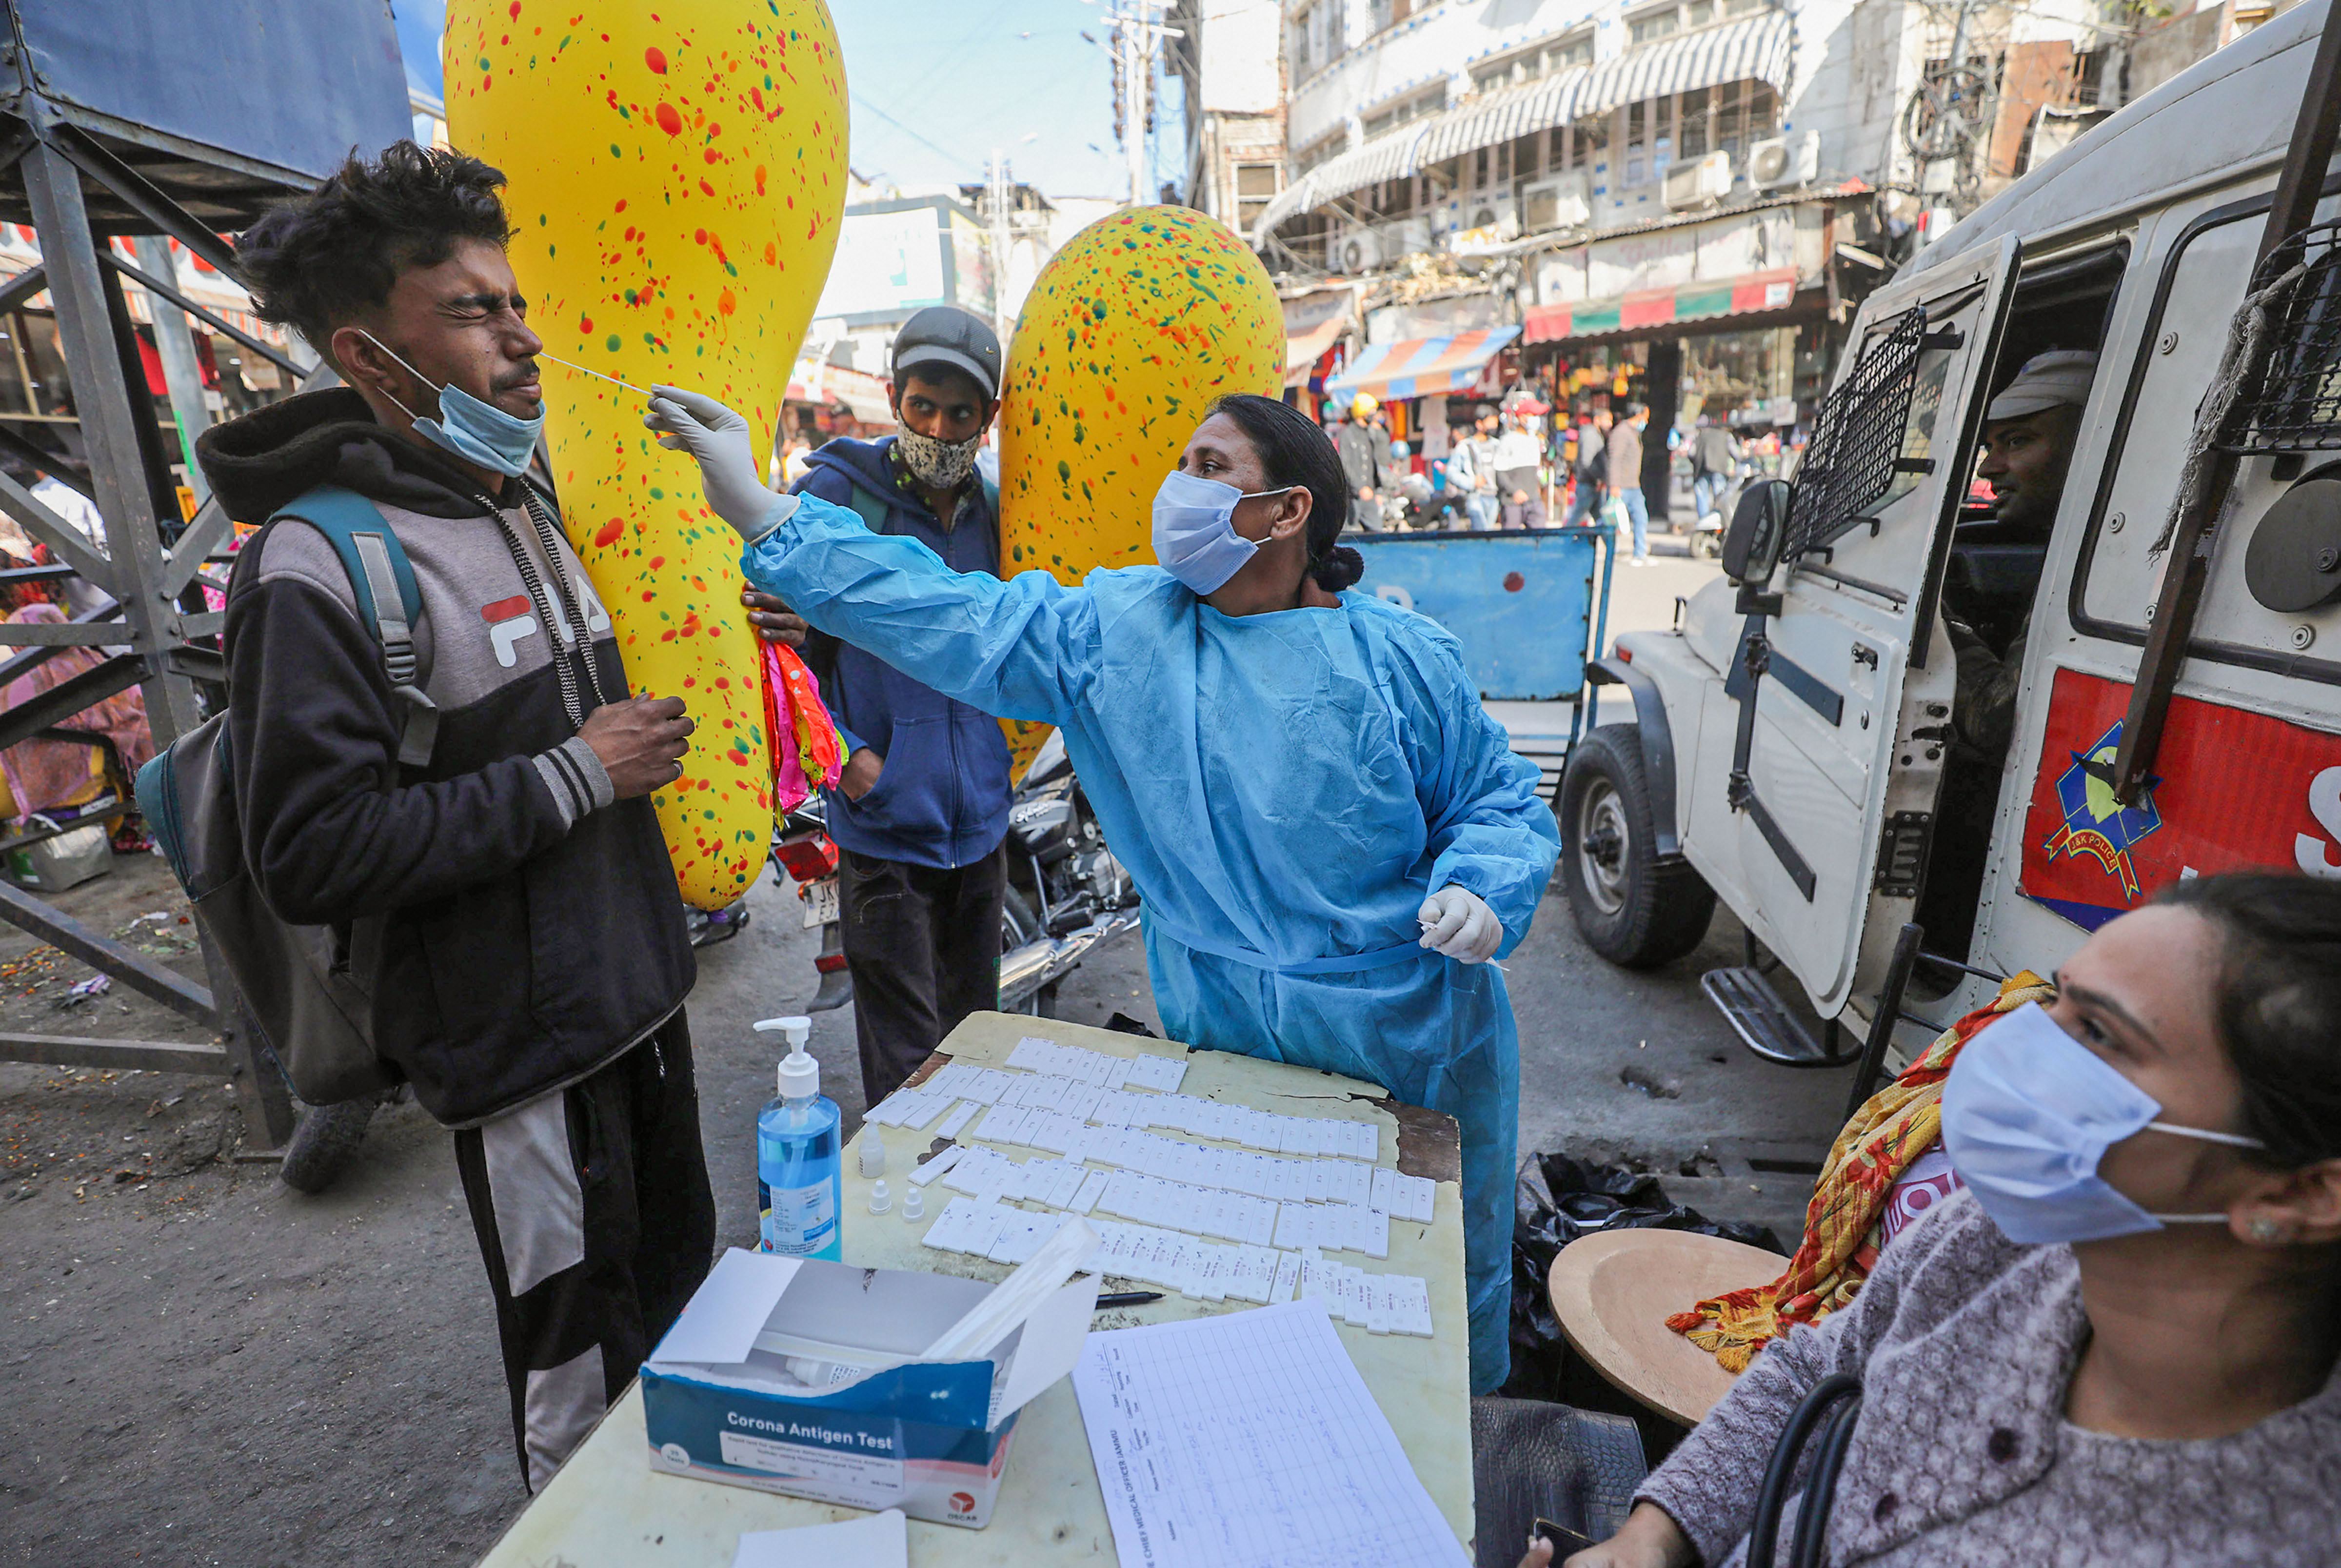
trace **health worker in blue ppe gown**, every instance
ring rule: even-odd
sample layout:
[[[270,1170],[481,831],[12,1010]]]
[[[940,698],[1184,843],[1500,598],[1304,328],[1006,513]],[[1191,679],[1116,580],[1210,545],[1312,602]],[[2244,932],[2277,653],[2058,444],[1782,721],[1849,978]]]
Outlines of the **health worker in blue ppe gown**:
[[[1487,963],[1524,936],[1557,856],[1557,824],[1537,794],[1539,775],[1482,708],[1453,638],[1430,620],[1349,588],[1363,569],[1357,552],[1334,545],[1350,492],[1332,444],[1304,415],[1270,398],[1233,394],[1212,405],[1153,505],[1158,565],[1095,572],[1076,589],[1033,570],[1008,581],[952,572],[917,541],[872,534],[852,511],[764,488],[745,421],[704,396],[660,387],[644,423],[699,460],[710,505],[743,534],[745,576],[810,623],[987,712],[1057,725],[1107,837],[1142,895],[1150,970],[1164,1024],[1180,1041],[1350,1075],[1456,1117],[1461,1131],[1472,1389],[1489,1392],[1506,1378],[1518,1064],[1516,1027],[1501,975]]]

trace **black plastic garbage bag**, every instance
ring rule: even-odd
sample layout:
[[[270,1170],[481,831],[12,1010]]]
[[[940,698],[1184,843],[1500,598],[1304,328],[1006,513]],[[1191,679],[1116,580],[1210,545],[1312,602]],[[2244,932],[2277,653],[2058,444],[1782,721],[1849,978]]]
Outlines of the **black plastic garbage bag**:
[[[1557,1399],[1594,1408],[1631,1408],[1599,1397],[1606,1385],[1569,1349],[1549,1304],[1547,1283],[1553,1260],[1562,1247],[1589,1233],[1622,1228],[1656,1228],[1710,1234],[1786,1253],[1769,1227],[1713,1221],[1667,1198],[1655,1174],[1580,1161],[1562,1154],[1537,1154],[1524,1164],[1516,1193],[1510,1324],[1511,1372],[1501,1392],[1515,1398]]]

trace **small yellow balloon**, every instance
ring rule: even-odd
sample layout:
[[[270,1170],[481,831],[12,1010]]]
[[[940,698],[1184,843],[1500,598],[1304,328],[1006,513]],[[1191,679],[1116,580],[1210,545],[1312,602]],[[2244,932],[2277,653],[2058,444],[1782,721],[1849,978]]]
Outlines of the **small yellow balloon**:
[[[1263,266],[1238,237],[1219,222],[1190,208],[1153,206],[1124,209],[1082,228],[1042,267],[1025,303],[1010,345],[1001,420],[1002,575],[1039,566],[1071,585],[1091,570],[1151,563],[1151,499],[1214,398],[1229,393],[1280,394],[1287,353],[1281,306]],[[1045,738],[1049,725],[1002,721],[1020,771]]]
[[[450,0],[444,40],[446,100],[453,144],[506,174],[512,263],[549,353],[644,387],[665,383],[705,392],[742,413],[768,444],[794,357],[832,260],[845,200],[847,92],[833,24],[823,0]],[[699,908],[720,909],[745,893],[766,862],[774,815],[758,650],[740,603],[737,535],[705,509],[691,460],[659,448],[642,425],[643,396],[549,361],[543,370],[553,473],[572,542],[613,618],[630,680],[639,691],[683,697],[697,725],[682,779],[653,797],[684,900]]]

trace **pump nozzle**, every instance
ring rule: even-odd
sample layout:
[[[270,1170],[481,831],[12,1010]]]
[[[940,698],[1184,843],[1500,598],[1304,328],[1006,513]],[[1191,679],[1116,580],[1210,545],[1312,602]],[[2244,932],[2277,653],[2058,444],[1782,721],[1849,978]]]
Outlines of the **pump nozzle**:
[[[805,1050],[812,1022],[807,1016],[786,1016],[754,1022],[752,1027],[759,1032],[781,1031],[791,1048],[778,1065],[778,1088],[781,1098],[791,1101],[810,1099],[819,1094],[820,1067]]]

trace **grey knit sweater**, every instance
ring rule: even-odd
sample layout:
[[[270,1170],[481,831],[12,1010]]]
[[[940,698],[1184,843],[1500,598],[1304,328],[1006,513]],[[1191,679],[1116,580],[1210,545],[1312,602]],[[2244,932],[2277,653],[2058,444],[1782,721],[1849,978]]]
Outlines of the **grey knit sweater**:
[[[1860,1375],[1865,1397],[1828,1518],[1825,1563],[1918,1568],[2054,1564],[2057,1568],[2200,1568],[2207,1563],[2303,1568],[2341,1564],[2341,1374],[2316,1395],[2230,1437],[2189,1443],[2123,1439],[2084,1431],[2063,1420],[2066,1394],[2087,1332],[2077,1263],[2068,1246],[2019,1246],[2005,1238],[1967,1191],[1938,1205],[1897,1238],[1853,1304],[1816,1327],[1798,1327],[1767,1349],[1702,1423],[1645,1483],[1637,1497],[1657,1503],[1686,1531],[1708,1565],[1737,1560],[1771,1448],[1802,1394],[1832,1372]]]

